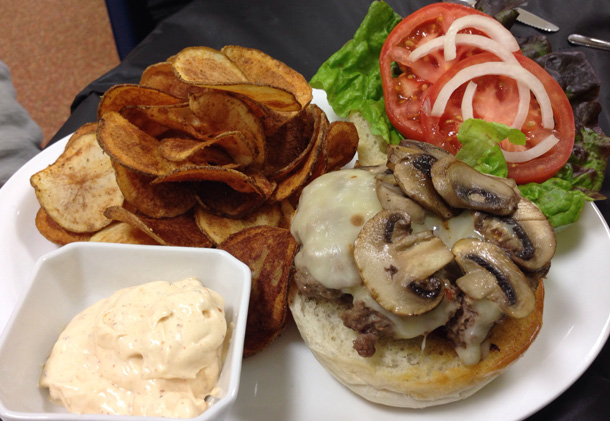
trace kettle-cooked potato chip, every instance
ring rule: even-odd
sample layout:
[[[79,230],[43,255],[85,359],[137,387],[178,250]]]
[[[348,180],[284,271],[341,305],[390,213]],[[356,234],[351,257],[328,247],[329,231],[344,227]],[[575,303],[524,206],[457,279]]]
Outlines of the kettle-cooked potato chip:
[[[302,107],[293,93],[283,88],[251,80],[244,74],[236,64],[220,51],[205,47],[188,47],[177,54],[173,62],[173,67],[178,79],[188,84],[200,87],[226,91],[240,94],[274,109],[285,111],[299,111]]]
[[[47,215],[43,208],[40,208],[37,213],[35,219],[35,224],[39,232],[48,240],[59,245],[64,245],[72,242],[81,241],[88,241],[93,233],[77,233],[68,231],[63,228]]]
[[[257,226],[245,229],[231,236],[218,246],[249,266],[252,273],[252,282],[244,348],[244,356],[254,355],[269,346],[287,325],[289,311],[287,306],[288,292],[292,274],[292,262],[297,250],[297,243],[288,229],[264,226]]]
[[[106,91],[100,100],[97,111],[97,116],[98,120],[108,112],[117,112],[128,106],[139,105],[169,105],[184,102],[184,100],[173,96],[154,88],[149,88],[134,84],[120,84],[112,87]]]
[[[120,206],[123,202],[124,198],[117,184],[113,167],[108,156],[104,154],[97,141],[95,133],[88,133],[72,140],[70,147],[51,165],[35,174],[30,179],[30,183],[34,187],[37,198],[41,206],[50,217],[65,230],[77,233],[94,232],[104,227],[111,222],[102,214],[108,206]]]
[[[195,208],[195,219],[198,226],[216,245],[226,240],[231,235],[250,227],[262,225],[276,227],[280,227],[284,221],[284,216],[279,203],[273,204],[265,204],[247,216],[239,219],[224,217],[208,211],[202,207]]]
[[[171,185],[167,184],[156,184],[150,183],[156,178],[132,171],[118,163],[114,163],[117,182],[127,202],[134,206],[137,211],[153,218],[169,218],[183,214],[190,210],[196,204],[196,196],[191,186],[187,183],[180,183]]]
[[[139,229],[123,222],[116,222],[118,223],[113,223],[99,231],[90,237],[89,241],[94,242],[102,242],[110,243],[131,244],[154,245],[159,245],[159,243]]]
[[[140,86],[157,89],[175,97],[185,100],[188,98],[188,92],[191,87],[192,86],[179,80],[175,74],[171,62],[167,61],[150,65],[144,70],[139,83]]]
[[[98,124],[97,138],[102,148],[110,157],[129,169],[151,176],[156,176],[168,174],[177,169],[177,164],[164,158],[159,151],[159,140],[147,134],[129,122],[117,112],[109,112],[102,117]]]
[[[163,245],[189,247],[199,247],[208,248],[212,246],[211,241],[199,230],[194,219],[192,212],[171,218],[152,218],[139,214],[133,213],[122,207],[116,206],[106,208],[105,215],[110,219],[126,223],[146,234],[158,243]]]
[[[243,72],[250,81],[254,81],[259,84],[274,86],[281,88],[293,93],[302,108],[308,105],[313,98],[312,89],[308,82],[301,74],[282,62],[257,49],[243,47],[241,46],[231,45],[223,47],[220,51],[236,64],[239,69]]]
[[[358,133],[355,127],[352,123],[344,121],[334,121],[330,125],[326,139],[326,152],[328,159],[327,170],[332,171],[340,168],[344,166],[352,160],[357,150],[359,138]]]

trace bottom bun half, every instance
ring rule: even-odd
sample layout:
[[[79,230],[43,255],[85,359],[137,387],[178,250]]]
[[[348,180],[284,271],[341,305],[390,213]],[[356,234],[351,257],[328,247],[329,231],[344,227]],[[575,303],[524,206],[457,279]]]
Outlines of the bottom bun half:
[[[536,294],[536,309],[523,319],[508,318],[494,327],[491,339],[491,349],[488,355],[474,366],[464,366],[449,341],[434,333],[427,336],[408,340],[381,339],[377,342],[375,354],[371,357],[361,357],[353,348],[353,342],[357,336],[356,332],[344,326],[340,317],[343,303],[307,297],[301,294],[296,287],[291,288],[289,304],[294,320],[304,341],[318,361],[340,382],[355,393],[372,402],[396,407],[421,408],[453,402],[470,396],[482,388],[523,355],[536,337],[542,325],[544,289],[541,281]]]

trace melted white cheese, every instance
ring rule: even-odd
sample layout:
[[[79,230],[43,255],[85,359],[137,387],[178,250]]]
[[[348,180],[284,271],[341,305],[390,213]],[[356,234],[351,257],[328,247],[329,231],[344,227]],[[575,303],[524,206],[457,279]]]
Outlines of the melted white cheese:
[[[466,343],[466,347],[456,347],[456,352],[464,364],[469,365],[477,364],[486,354],[488,350],[483,348],[489,345],[484,342],[489,331],[497,320],[502,317],[503,314],[498,305],[488,300],[473,300],[472,305],[473,309],[478,313],[478,317],[473,325],[468,328],[463,336]]]
[[[382,209],[376,194],[374,177],[369,171],[351,169],[328,173],[316,179],[303,190],[297,211],[292,222],[291,231],[296,240],[300,243],[301,247],[295,258],[295,266],[306,268],[310,275],[327,288],[338,289],[354,287],[362,282],[352,254],[353,244],[363,225]]]
[[[353,257],[353,244],[364,224],[382,209],[375,190],[375,176],[366,170],[347,169],[326,174],[316,179],[303,190],[297,211],[291,226],[291,232],[301,246],[295,258],[295,264],[298,270],[308,271],[311,276],[327,288],[336,289],[353,296],[354,301],[363,300],[366,306],[380,312],[394,323],[394,337],[406,339],[425,335],[442,326],[453,316],[459,305],[455,300],[444,299],[435,309],[418,316],[399,316],[384,309],[372,298],[369,291],[362,282]],[[474,229],[473,212],[465,210],[458,216],[446,221],[428,212],[424,224],[412,224],[413,232],[432,230],[450,249],[457,240],[467,237],[481,237]],[[492,325],[501,315],[494,304],[486,300],[475,304],[475,309],[482,316],[467,333],[467,348],[459,350],[458,354],[467,365],[480,361],[481,345]]]

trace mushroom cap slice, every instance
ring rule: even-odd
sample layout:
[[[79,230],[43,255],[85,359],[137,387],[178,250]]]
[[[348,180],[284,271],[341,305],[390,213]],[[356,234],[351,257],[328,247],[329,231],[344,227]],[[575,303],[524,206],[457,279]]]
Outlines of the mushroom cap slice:
[[[387,151],[388,155],[388,160],[387,164],[388,168],[392,170],[395,178],[402,191],[409,197],[426,209],[436,214],[445,219],[448,219],[460,213],[456,209],[452,209],[443,199],[435,189],[430,174],[430,170],[432,163],[438,159],[418,148],[396,145],[388,145]]]
[[[554,231],[547,219],[535,204],[526,198],[522,198],[519,203],[514,215],[502,217],[480,212],[476,212],[474,216],[475,229],[489,241],[499,246],[507,252],[516,264],[525,270],[532,272],[538,271],[547,266],[556,252],[556,239]]]
[[[535,308],[535,297],[527,278],[510,258],[503,249],[487,241],[471,238],[464,238],[455,243],[452,249],[456,262],[465,274],[456,281],[459,288],[468,295],[476,299],[488,299],[498,304],[502,311],[510,317],[521,318],[526,316]]]
[[[511,214],[516,210],[521,196],[506,182],[498,178],[481,173],[463,162],[451,156],[446,156],[435,161],[432,165],[430,174],[434,187],[440,196],[451,206],[458,208],[466,208],[484,211],[498,215],[506,215]]]
[[[451,153],[440,147],[430,143],[408,139],[400,140],[400,145],[414,149],[418,149],[438,159],[448,156],[453,156]]]
[[[453,255],[439,238],[434,236],[430,230],[411,235],[410,216],[403,211],[382,210],[366,223],[354,243],[354,258],[361,277],[372,297],[385,309],[395,314],[407,316],[422,314],[435,308],[443,299],[445,293],[444,282],[433,275],[455,259]]]
[[[426,216],[426,211],[416,202],[406,196],[400,188],[397,183],[394,176],[391,174],[376,175],[376,184],[375,184],[377,196],[383,208],[390,210],[405,210],[409,215],[412,222],[419,224],[423,224]]]

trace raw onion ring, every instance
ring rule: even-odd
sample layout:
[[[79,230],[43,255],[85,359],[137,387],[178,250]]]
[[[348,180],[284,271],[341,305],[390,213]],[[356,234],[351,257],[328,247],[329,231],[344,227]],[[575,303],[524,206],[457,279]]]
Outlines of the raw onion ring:
[[[456,56],[456,36],[459,31],[465,28],[471,28],[480,30],[503,45],[511,52],[518,51],[520,48],[518,43],[510,31],[503,26],[500,22],[495,19],[488,16],[476,15],[468,15],[457,19],[452,23],[445,34],[444,47],[444,57],[446,61],[453,60]]]
[[[544,154],[553,148],[559,141],[559,140],[555,135],[551,134],[534,146],[526,150],[522,151],[511,151],[501,150],[504,156],[506,161],[512,163],[520,163],[527,162]]]
[[[541,81],[520,65],[502,62],[487,62],[485,63],[476,64],[461,70],[442,87],[432,107],[430,115],[436,117],[440,117],[443,113],[449,99],[455,90],[463,84],[475,78],[488,75],[501,75],[515,79],[518,82],[522,82],[534,95],[540,106],[543,127],[549,129],[554,129],[553,111],[551,105],[550,99]]]

